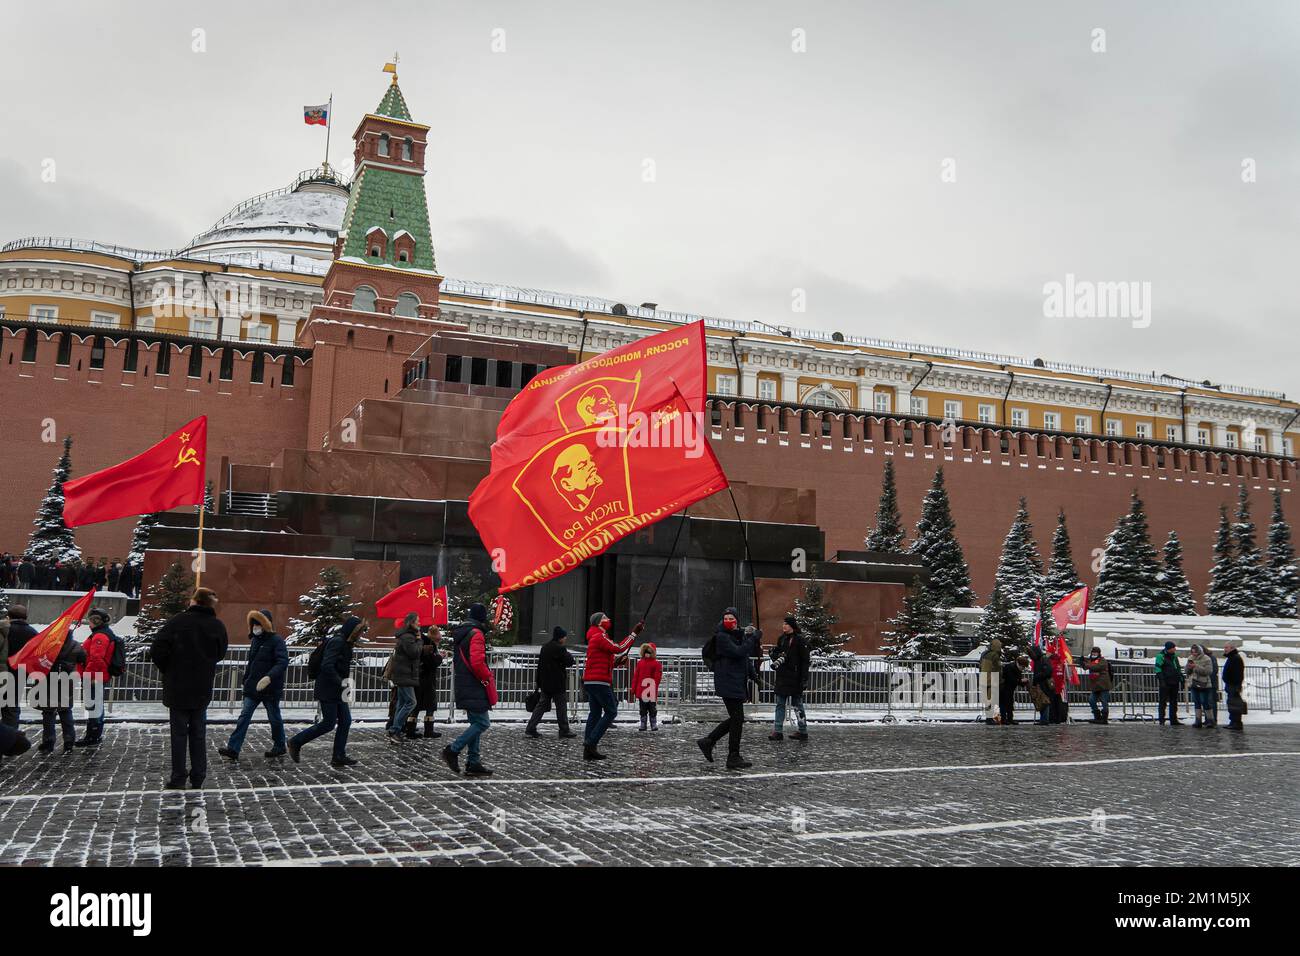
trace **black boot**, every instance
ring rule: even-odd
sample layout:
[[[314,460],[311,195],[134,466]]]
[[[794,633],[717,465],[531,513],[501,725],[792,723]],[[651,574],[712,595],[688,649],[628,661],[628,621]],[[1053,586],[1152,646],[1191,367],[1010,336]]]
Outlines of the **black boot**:
[[[584,744],[584,748],[583,759],[587,761],[594,761],[606,759],[606,755],[599,753],[596,746]]]
[[[530,726],[526,728],[524,732],[526,737],[535,738],[540,738],[541,736],[536,729]]]
[[[459,758],[458,754],[454,752],[448,746],[443,748],[442,755],[444,761],[452,772],[458,774],[460,773]]]
[[[434,723],[430,720],[425,720],[423,728],[423,736],[427,739],[435,739],[441,737],[441,733],[434,730]]]
[[[743,759],[739,753],[734,754],[729,754],[726,763],[726,768],[730,770],[743,769],[751,767],[752,763]]]
[[[283,756],[287,753],[287,749],[283,747],[274,747],[270,750],[264,752],[264,757],[267,759],[275,759]]]
[[[467,764],[465,772],[467,776],[489,776],[494,772],[481,763]]]
[[[697,739],[697,744],[701,750],[706,760],[711,763],[714,762],[713,751],[714,753],[715,742],[707,737]]]
[[[237,762],[239,758],[239,752],[231,749],[227,746],[222,746],[217,749],[220,756],[231,761]]]
[[[408,739],[418,739],[419,735],[416,729],[416,722],[413,720],[408,720],[404,727],[404,736]]]

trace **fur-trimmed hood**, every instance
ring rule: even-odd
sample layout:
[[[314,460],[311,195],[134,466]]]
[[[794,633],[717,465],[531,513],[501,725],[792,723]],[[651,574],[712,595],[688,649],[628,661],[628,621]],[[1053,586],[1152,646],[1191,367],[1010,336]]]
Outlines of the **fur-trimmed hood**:
[[[255,624],[260,625],[265,633],[272,633],[274,629],[272,623],[270,612],[265,610],[252,610],[247,613],[247,625],[250,632]]]

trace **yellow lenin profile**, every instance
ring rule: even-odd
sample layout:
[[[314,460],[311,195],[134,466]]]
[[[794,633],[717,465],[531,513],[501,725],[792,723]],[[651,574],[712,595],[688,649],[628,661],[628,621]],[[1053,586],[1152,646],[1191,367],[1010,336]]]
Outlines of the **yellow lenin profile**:
[[[639,371],[631,378],[604,376],[585,379],[582,383],[569,389],[556,399],[556,413],[561,426],[568,432],[617,420],[620,405],[630,410],[634,408],[639,388],[641,375]]]
[[[512,484],[514,490],[556,543],[567,548],[609,524],[634,514],[626,442],[598,443],[596,436],[607,426],[596,424],[558,437],[539,450],[520,470]]]

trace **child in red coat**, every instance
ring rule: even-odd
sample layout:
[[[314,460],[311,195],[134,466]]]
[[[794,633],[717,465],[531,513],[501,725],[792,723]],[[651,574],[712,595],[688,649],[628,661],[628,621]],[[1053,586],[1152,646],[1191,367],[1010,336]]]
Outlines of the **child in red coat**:
[[[631,687],[631,697],[639,702],[641,726],[640,731],[647,731],[647,717],[650,730],[657,731],[657,702],[658,688],[662,678],[662,664],[658,661],[656,646],[648,642],[641,646],[639,659],[634,671]]]

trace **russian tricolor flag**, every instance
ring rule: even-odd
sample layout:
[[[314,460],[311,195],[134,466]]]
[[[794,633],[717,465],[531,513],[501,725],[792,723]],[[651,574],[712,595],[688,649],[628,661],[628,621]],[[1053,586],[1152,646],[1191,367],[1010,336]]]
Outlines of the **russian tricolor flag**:
[[[328,104],[314,106],[304,106],[304,122],[308,125],[328,125],[328,120],[329,108]]]

